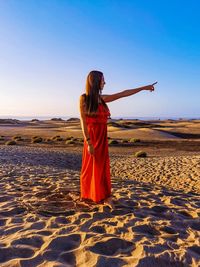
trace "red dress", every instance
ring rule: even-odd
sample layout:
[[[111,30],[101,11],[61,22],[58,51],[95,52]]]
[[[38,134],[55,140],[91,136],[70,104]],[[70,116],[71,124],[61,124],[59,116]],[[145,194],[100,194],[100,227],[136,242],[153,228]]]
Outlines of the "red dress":
[[[81,198],[91,199],[95,202],[98,202],[110,196],[111,194],[110,164],[109,157],[108,149],[107,128],[107,120],[110,115],[109,109],[106,110],[103,104],[101,102],[98,106],[97,117],[86,116],[86,122],[91,142],[94,147],[94,156],[89,153],[87,144],[84,139],[84,144],[82,158],[82,165],[80,179]]]

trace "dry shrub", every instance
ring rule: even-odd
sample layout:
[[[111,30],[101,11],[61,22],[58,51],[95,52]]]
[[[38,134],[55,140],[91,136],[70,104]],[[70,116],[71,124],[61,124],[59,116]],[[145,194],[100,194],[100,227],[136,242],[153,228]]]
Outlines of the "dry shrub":
[[[16,141],[12,140],[8,141],[4,144],[9,145],[16,145],[17,144]]]
[[[108,144],[109,142],[109,145],[118,144],[119,142],[118,141],[114,139],[115,140],[109,140]]]
[[[137,138],[132,138],[131,137],[130,142],[135,142],[133,143],[137,142],[140,142],[141,140]]]
[[[37,137],[33,137],[31,143],[40,143],[44,140],[40,137],[38,135]]]
[[[135,156],[138,157],[147,157],[147,153],[143,151],[139,151],[135,153]]]

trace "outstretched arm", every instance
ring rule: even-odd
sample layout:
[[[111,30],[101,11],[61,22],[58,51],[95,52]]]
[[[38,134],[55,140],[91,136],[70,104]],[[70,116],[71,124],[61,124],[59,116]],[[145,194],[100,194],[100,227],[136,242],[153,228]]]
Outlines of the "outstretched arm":
[[[105,102],[110,102],[114,101],[123,97],[126,97],[137,93],[143,90],[155,91],[154,90],[154,85],[158,82],[154,83],[150,85],[145,86],[133,89],[128,89],[115,94],[107,95],[101,95],[101,96]]]

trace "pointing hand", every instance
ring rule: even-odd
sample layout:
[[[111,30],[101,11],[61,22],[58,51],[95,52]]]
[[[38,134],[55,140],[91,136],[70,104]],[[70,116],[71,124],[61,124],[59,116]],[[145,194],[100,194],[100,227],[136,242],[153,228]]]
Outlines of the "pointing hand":
[[[148,90],[152,92],[153,90],[154,92],[154,85],[158,83],[156,82],[154,83],[145,87],[147,88],[144,90]]]

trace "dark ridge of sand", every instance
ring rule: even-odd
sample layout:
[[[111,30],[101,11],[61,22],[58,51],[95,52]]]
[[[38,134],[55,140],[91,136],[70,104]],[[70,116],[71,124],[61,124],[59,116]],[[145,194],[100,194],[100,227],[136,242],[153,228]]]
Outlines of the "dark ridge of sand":
[[[183,139],[200,139],[200,132],[199,134],[191,133],[176,132],[172,130],[173,131],[169,131],[162,129],[164,130],[157,130],[168,134],[170,134]]]

